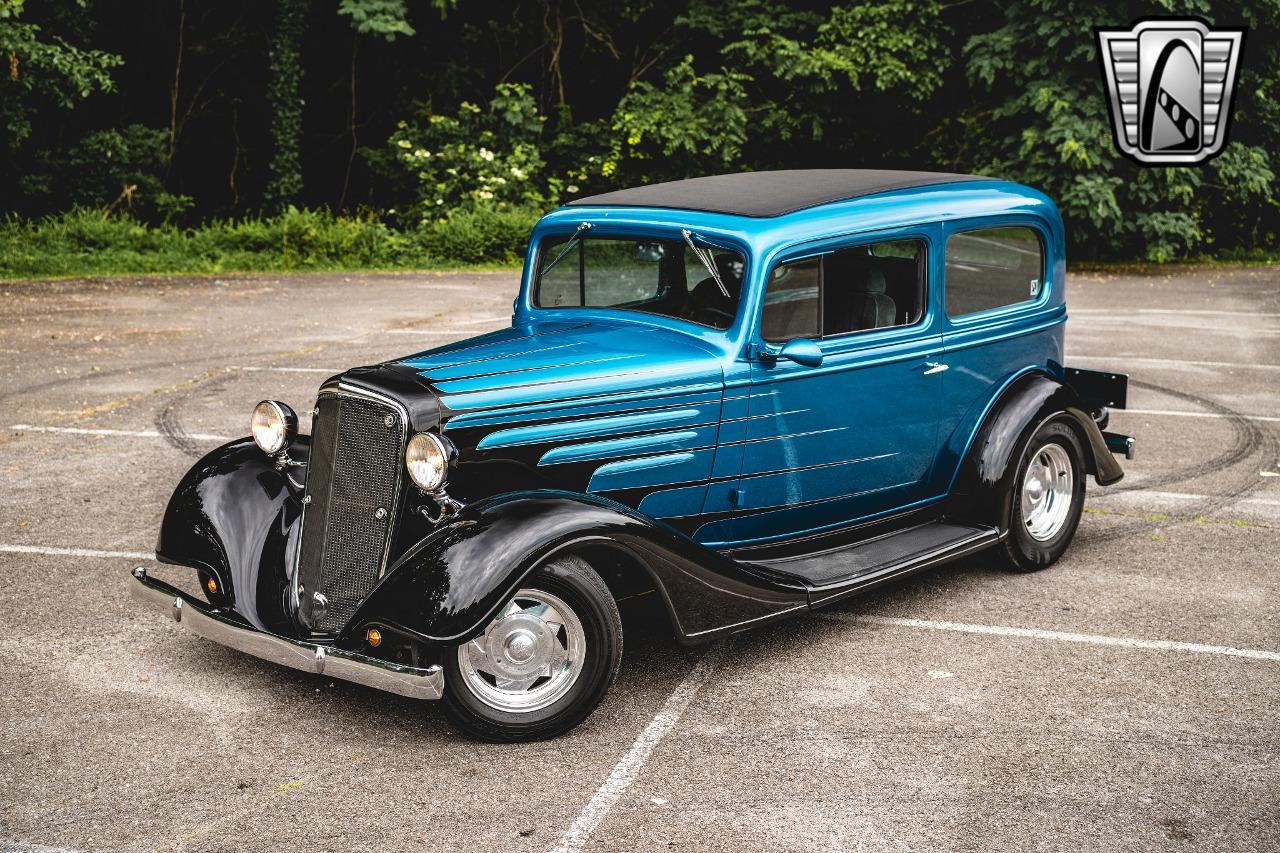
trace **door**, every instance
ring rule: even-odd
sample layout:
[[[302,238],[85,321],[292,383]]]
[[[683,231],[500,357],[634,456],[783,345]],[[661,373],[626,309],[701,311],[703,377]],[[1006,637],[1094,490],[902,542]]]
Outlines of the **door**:
[[[933,481],[939,489],[948,490],[975,433],[993,402],[1012,379],[1032,368],[1050,372],[1063,363],[1063,326],[1066,318],[1061,280],[1060,252],[1053,252],[1048,231],[1025,219],[1002,217],[995,220],[949,223],[943,253],[943,310],[944,360],[950,365],[940,419],[941,447]]]
[[[937,310],[930,310],[929,243],[922,235],[838,247],[819,255],[789,260],[774,267],[767,279],[759,327],[759,344],[766,354],[751,360],[748,378],[736,391],[727,392],[720,438],[722,451],[740,446],[739,476],[732,484],[733,516],[703,527],[698,538],[709,544],[738,545],[802,535],[900,509],[930,497],[929,475],[937,449],[940,400],[946,367],[940,363],[941,335]],[[820,365],[808,366],[770,354],[796,338],[813,340],[823,356]]]

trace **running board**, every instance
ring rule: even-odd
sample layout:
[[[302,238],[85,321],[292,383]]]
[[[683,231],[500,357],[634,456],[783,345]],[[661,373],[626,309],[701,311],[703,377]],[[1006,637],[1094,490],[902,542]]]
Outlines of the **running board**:
[[[941,521],[933,521],[827,551],[756,563],[774,573],[799,579],[809,587],[810,607],[818,606],[898,576],[931,567],[989,547],[1000,540],[999,532],[992,527]]]

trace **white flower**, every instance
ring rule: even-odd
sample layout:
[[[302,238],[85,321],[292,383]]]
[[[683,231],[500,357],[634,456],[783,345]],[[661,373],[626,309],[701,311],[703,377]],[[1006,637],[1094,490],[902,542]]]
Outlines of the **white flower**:
[[[444,204],[444,200],[442,199],[437,199],[435,203],[438,207]]]
[[[422,158],[429,157],[430,153],[423,149],[419,148],[414,151],[413,155],[418,158]]]
[[[401,139],[396,143],[402,148],[407,149],[412,147],[412,143],[406,139]]]
[[[477,193],[478,197],[482,199],[492,199],[495,195],[491,192],[486,190],[482,190]]]
[[[498,176],[491,179],[493,183],[501,185],[506,183],[506,179],[502,177]]]
[[[523,179],[525,176],[525,172],[518,167],[512,166],[510,171],[513,176],[518,179]]]
[[[579,191],[579,186],[572,184],[565,187],[566,191],[571,193],[575,193]]]
[[[492,162],[495,158],[494,153],[483,147],[479,149],[478,153],[481,158],[488,162]]]

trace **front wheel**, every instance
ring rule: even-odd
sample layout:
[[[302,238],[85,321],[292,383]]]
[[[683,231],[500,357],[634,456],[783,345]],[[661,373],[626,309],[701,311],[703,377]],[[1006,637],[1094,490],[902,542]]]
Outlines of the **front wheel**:
[[[1072,540],[1082,512],[1086,485],[1081,444],[1074,430],[1060,420],[1042,426],[1028,442],[1013,484],[1011,516],[1004,548],[1009,563],[1017,570],[1029,572],[1047,568],[1059,559]]]
[[[616,604],[603,579],[584,561],[575,557],[564,557],[545,565],[531,576],[479,636],[445,656],[444,669],[446,684],[443,700],[447,716],[463,731],[478,738],[494,741],[538,740],[554,737],[579,724],[599,703],[616,677],[622,653],[622,624]]]

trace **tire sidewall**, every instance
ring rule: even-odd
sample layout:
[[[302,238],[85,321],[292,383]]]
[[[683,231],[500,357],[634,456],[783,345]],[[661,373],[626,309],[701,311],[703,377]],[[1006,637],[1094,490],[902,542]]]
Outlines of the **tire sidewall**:
[[[470,735],[496,741],[534,740],[553,737],[575,726],[595,709],[615,679],[621,658],[622,636],[620,617],[615,603],[602,579],[581,559],[572,556],[559,558],[539,568],[519,585],[520,589],[537,589],[557,595],[578,617],[586,634],[582,670],[566,694],[547,707],[529,712],[510,712],[494,708],[485,703],[470,690],[461,671],[456,648],[449,649],[444,656],[445,689],[443,699],[446,711],[453,722]]]
[[[1020,571],[1034,571],[1048,567],[1060,558],[1072,541],[1082,513],[1086,488],[1083,447],[1075,430],[1062,420],[1054,420],[1040,426],[1025,445],[1014,479],[1010,486],[1011,505],[1006,550],[1013,566]],[[1042,541],[1035,539],[1027,530],[1022,516],[1021,492],[1028,467],[1037,454],[1049,443],[1059,444],[1066,452],[1072,464],[1073,486],[1070,510],[1062,528],[1050,539]]]

